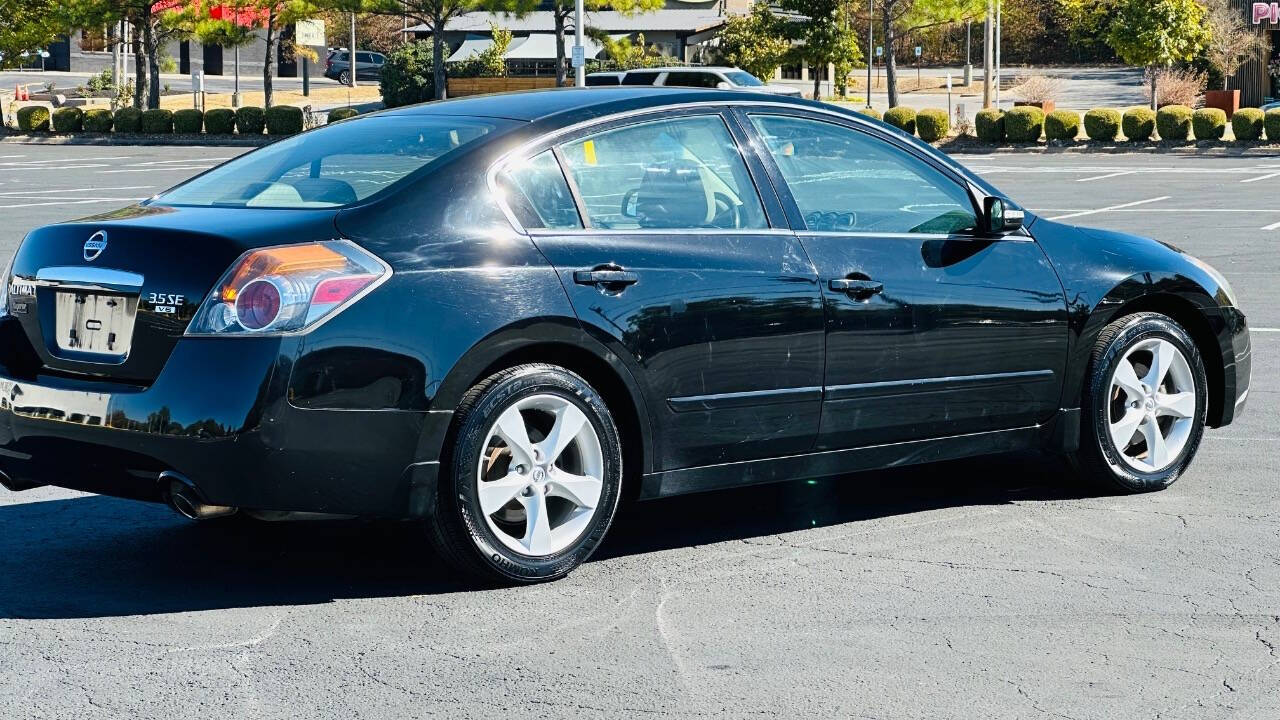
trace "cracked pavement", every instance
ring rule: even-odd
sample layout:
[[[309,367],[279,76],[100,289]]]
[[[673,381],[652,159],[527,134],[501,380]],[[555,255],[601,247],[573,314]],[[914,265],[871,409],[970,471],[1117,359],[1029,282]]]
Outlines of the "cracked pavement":
[[[407,523],[321,522],[274,524],[234,521],[192,524],[161,507],[46,488],[0,498],[0,718],[296,718],[641,717],[1073,718],[1280,718],[1280,370],[1280,333],[1257,333],[1250,407],[1236,425],[1208,432],[1190,472],[1166,492],[1140,496],[1101,495],[1038,456],[1012,455],[690,496],[626,507],[600,554],[564,581],[528,588],[475,591],[458,582],[431,556],[419,528]],[[1254,327],[1280,327],[1279,289],[1255,273],[1277,272],[1274,245],[1280,235],[1247,230],[1264,222],[1212,218],[1213,233],[1199,233],[1195,216],[1099,213],[1088,224],[1159,235],[1215,262],[1236,284]],[[1061,176],[1030,174],[991,178],[1030,207],[1080,208],[1061,199]],[[1100,205],[1175,193],[1178,180],[1137,174],[1108,187]],[[25,228],[86,209],[40,207],[0,230],[0,250],[7,252]],[[1092,156],[1092,166],[1192,162],[1183,159]],[[1071,158],[1000,156],[1002,167],[1080,162]],[[161,158],[202,152],[192,148],[147,148]]]

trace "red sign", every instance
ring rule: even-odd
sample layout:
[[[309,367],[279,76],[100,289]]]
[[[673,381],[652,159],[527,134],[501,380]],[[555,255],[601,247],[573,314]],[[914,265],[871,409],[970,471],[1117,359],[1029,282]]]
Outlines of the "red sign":
[[[1261,24],[1264,20],[1268,20],[1272,24],[1280,24],[1280,2],[1273,2],[1269,3],[1259,2],[1255,2],[1252,7],[1252,17],[1254,25]]]

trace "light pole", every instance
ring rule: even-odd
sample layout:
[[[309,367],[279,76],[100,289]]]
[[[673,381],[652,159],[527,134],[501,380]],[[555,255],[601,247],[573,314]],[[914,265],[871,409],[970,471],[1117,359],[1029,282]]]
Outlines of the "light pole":
[[[995,84],[994,93],[995,106],[999,109],[1000,103],[1001,58],[1001,45],[1002,5],[1001,0],[995,0],[995,18],[994,63]]]
[[[992,97],[992,67],[994,27],[993,29],[994,0],[987,0],[987,11],[984,26],[984,61],[983,108],[990,108]]]
[[[574,64],[575,78],[575,87],[585,87],[585,58],[583,45],[584,37],[584,0],[575,0],[575,44],[572,55],[572,60]]]
[[[871,98],[872,90],[872,66],[874,62],[874,0],[869,0],[868,42],[867,59],[866,107],[868,109],[872,108]]]
[[[968,87],[972,82],[971,43],[971,19],[966,21],[966,61],[964,69],[964,85]]]
[[[348,58],[350,81],[350,87],[355,88],[357,84],[356,24],[356,17],[355,13],[351,13],[350,26],[350,46]]]

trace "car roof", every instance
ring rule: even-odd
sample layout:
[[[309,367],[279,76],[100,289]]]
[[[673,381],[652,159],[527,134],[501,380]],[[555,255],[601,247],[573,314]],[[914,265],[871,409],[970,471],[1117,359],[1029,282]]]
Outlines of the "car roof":
[[[727,66],[663,66],[665,67],[639,68],[625,71],[629,73],[636,72],[716,72],[734,71],[739,70],[739,68]]]
[[[545,120],[555,117],[567,124],[617,113],[698,102],[723,102],[731,98],[735,103],[756,101],[768,103],[785,103],[830,109],[830,105],[766,93],[689,88],[645,86],[602,86],[582,88],[573,87],[535,90],[471,96],[395,108],[378,114],[397,115],[453,115],[502,118],[530,122]]]

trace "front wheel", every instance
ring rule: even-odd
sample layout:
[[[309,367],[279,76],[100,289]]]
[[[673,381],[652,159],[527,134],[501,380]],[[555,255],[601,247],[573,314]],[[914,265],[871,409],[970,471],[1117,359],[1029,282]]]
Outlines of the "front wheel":
[[[1113,322],[1101,332],[1094,349],[1083,400],[1083,430],[1080,449],[1075,456],[1078,466],[1088,477],[1125,492],[1143,492],[1163,489],[1173,483],[1191,462],[1199,446],[1205,427],[1208,395],[1206,373],[1198,350],[1186,331],[1171,318],[1157,313],[1136,313]]]
[[[601,396],[580,376],[554,365],[529,364],[502,371],[471,388],[458,409],[458,428],[447,469],[442,467],[437,512],[431,527],[434,544],[446,561],[470,574],[507,583],[529,583],[561,578],[586,560],[599,545],[611,523],[618,504],[622,473],[621,446],[616,426]]]
[[[351,84],[352,76],[350,72],[346,70],[340,72],[338,80],[340,84],[348,86],[352,85]]]

